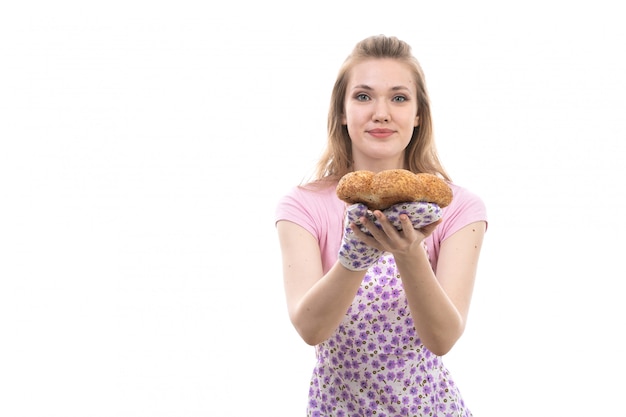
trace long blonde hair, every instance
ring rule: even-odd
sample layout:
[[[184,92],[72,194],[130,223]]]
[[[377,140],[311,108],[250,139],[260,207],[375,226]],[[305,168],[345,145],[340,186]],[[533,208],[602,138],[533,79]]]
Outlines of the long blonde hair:
[[[408,64],[413,73],[417,89],[417,97],[419,124],[414,131],[405,153],[405,166],[414,173],[424,172],[436,174],[449,181],[452,180],[443,167],[439,159],[434,140],[429,98],[427,93],[423,71],[418,61],[413,55],[410,45],[395,37],[389,37],[382,35],[375,35],[367,38],[357,43],[352,52],[346,59],[340,69],[335,83],[332,92],[327,125],[327,145],[316,166],[315,173],[315,180],[323,183],[336,181],[349,172],[354,171],[351,147],[351,141],[346,126],[342,124],[347,86],[351,69],[363,60],[389,58]]]

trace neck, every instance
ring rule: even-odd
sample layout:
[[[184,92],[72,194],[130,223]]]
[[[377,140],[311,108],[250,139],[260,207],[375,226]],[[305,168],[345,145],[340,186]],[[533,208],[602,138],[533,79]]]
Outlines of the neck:
[[[381,171],[393,169],[398,169],[407,168],[401,163],[395,162],[391,163],[390,161],[368,161],[368,163],[354,163],[354,170],[364,170],[371,171],[376,173]]]

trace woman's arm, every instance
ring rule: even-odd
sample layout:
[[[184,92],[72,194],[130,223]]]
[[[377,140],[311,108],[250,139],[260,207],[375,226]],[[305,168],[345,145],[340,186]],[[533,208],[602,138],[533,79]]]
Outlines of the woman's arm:
[[[442,242],[437,265],[437,277],[432,270],[426,252],[420,250],[413,256],[397,256],[396,261],[401,277],[416,330],[425,346],[435,354],[442,355],[447,354],[464,332],[470,306],[479,256],[485,231],[485,222],[477,222],[464,227]]]
[[[461,336],[465,328],[473,289],[479,256],[486,228],[485,222],[476,222],[464,227],[442,242],[437,265],[437,277],[433,272],[422,243],[424,239],[432,233],[438,224],[429,225],[419,230],[413,229],[409,219],[404,215],[400,216],[403,231],[399,231],[387,221],[383,213],[375,212],[382,227],[380,230],[370,222],[366,226],[375,238],[368,243],[393,254],[401,277],[415,327],[422,342],[429,350],[438,355],[445,355]]]
[[[304,228],[290,221],[278,221],[277,226],[283,265],[283,276],[289,316],[292,323],[304,341],[311,345],[315,345],[327,339],[340,324],[354,298],[366,271],[350,271],[337,262],[325,276],[323,272],[321,254],[317,240]]]

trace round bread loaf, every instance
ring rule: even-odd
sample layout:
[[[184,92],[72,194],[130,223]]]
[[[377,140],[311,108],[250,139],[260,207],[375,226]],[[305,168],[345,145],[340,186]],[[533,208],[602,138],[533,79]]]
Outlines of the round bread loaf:
[[[427,202],[436,204],[441,208],[446,207],[452,200],[452,191],[446,181],[436,175],[428,173],[414,173],[405,169],[391,169],[376,173],[364,170],[350,172],[342,177],[337,185],[336,192],[338,198],[350,204],[363,203],[371,210],[383,210],[395,204],[406,202]]]

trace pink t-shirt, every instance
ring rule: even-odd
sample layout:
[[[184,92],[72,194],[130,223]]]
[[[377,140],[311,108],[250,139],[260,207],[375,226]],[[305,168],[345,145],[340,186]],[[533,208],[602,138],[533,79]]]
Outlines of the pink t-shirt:
[[[298,186],[291,189],[278,203],[275,216],[276,222],[283,220],[291,221],[301,226],[313,235],[319,243],[322,259],[322,263],[324,274],[328,271],[336,261],[343,234],[344,211],[346,204],[337,197],[335,193],[336,184],[318,189]],[[454,184],[450,184],[453,194],[453,199],[450,205],[443,209],[443,221],[427,239],[426,243],[434,272],[436,268],[441,242],[465,226],[474,222],[481,221],[487,222],[486,206],[480,197],[466,189]]]

